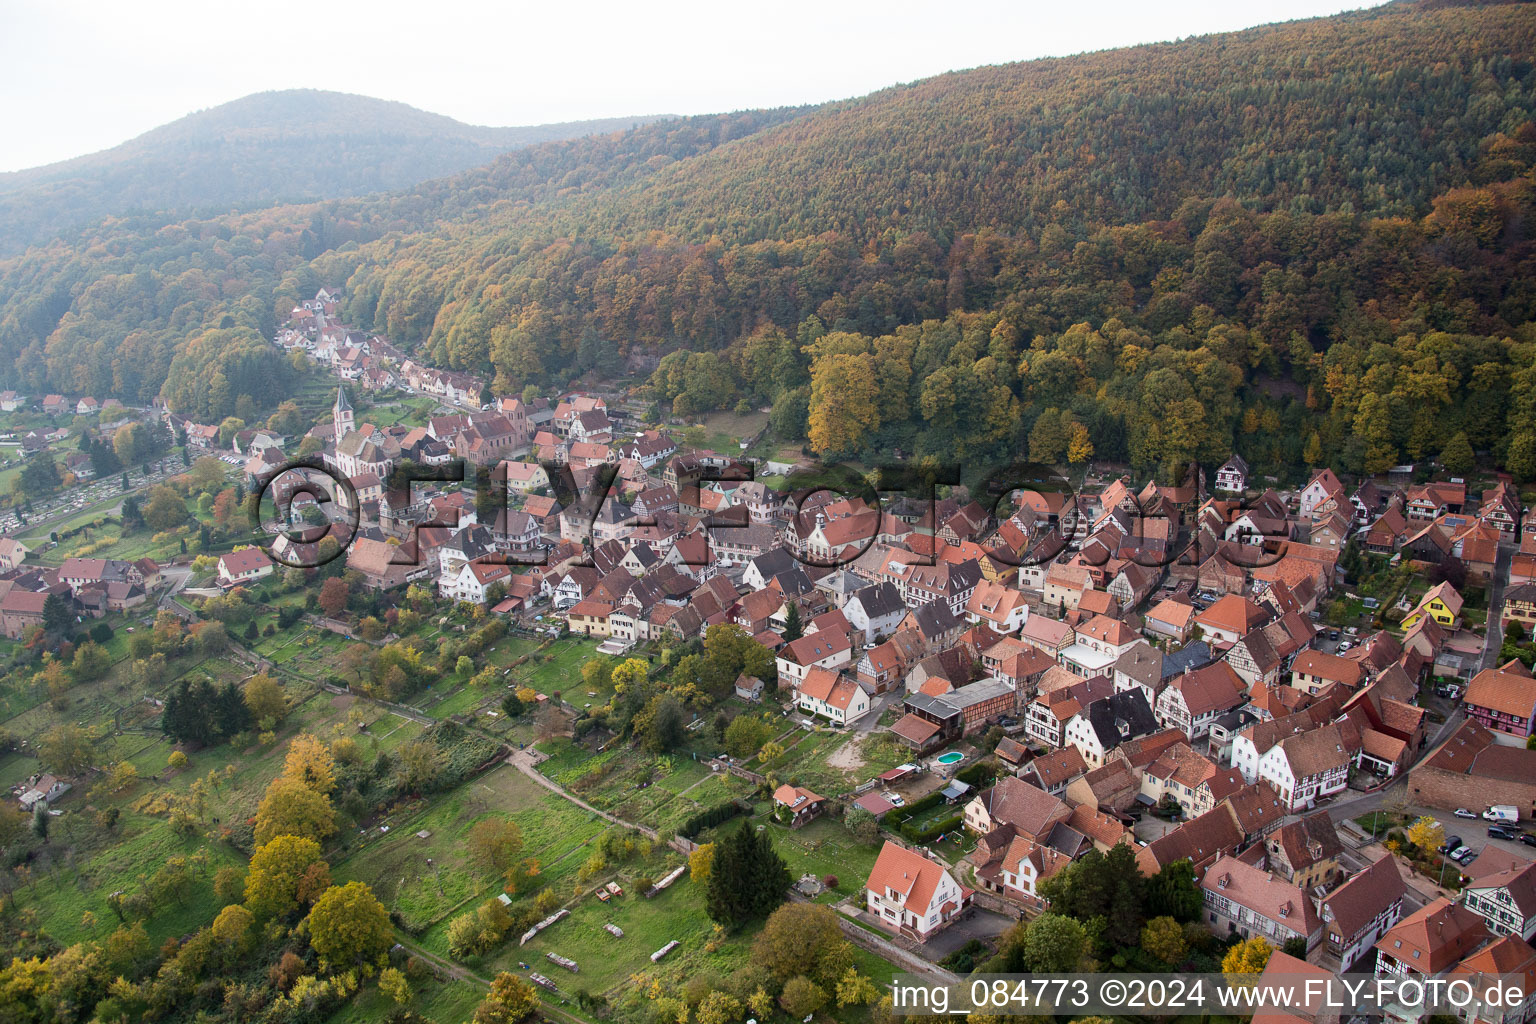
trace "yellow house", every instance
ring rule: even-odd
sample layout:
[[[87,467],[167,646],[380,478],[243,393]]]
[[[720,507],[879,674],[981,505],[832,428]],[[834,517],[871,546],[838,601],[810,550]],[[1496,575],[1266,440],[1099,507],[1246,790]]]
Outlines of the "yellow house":
[[[1417,606],[1403,618],[1402,623],[1403,630],[1411,629],[1421,618],[1427,615],[1440,625],[1451,630],[1459,629],[1459,616],[1463,602],[1461,595],[1447,582],[1442,582],[1426,592]]]
[[[527,494],[538,489],[550,486],[550,481],[543,467],[537,463],[506,461],[501,464],[505,467],[508,490],[513,493]]]

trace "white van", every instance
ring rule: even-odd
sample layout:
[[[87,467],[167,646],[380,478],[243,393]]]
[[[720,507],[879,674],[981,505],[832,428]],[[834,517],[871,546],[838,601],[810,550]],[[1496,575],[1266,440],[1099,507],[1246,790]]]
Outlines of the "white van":
[[[1519,820],[1518,809],[1513,805],[1495,805],[1487,808],[1482,815],[1483,819],[1491,821],[1515,823]]]

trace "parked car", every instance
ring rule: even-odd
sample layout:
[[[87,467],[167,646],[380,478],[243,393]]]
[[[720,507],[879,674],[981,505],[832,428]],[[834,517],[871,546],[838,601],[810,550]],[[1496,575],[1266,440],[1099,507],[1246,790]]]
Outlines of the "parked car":
[[[1519,836],[1519,841],[1529,846],[1536,846],[1536,835],[1522,832]]]
[[[1487,830],[1487,834],[1490,838],[1494,838],[1504,840],[1516,840],[1522,834],[1509,827],[1498,825],[1490,825]]]
[[[1459,847],[1462,843],[1461,837],[1454,835],[1447,838],[1445,842],[1437,850],[1442,854],[1447,854]]]
[[[1478,814],[1466,808],[1457,808],[1453,813],[1455,817],[1465,819],[1478,819]]]
[[[1468,864],[1477,857],[1477,852],[1469,847],[1464,847],[1460,850],[1455,852],[1452,856],[1454,860],[1463,865]]]

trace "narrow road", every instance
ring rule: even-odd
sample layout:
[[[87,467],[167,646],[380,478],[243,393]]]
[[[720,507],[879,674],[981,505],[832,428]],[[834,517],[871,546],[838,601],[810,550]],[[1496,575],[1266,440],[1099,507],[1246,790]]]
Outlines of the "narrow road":
[[[1514,551],[1514,546],[1501,543],[1498,548],[1495,566],[1489,589],[1488,616],[1485,628],[1485,640],[1483,654],[1478,666],[1480,670],[1494,668],[1504,639],[1501,616],[1505,591],[1509,577]]]

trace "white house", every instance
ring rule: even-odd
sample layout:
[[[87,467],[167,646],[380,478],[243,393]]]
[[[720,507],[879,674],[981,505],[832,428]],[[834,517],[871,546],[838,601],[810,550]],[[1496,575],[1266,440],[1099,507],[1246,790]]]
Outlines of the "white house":
[[[1215,478],[1215,486],[1217,490],[1233,493],[1241,493],[1246,489],[1248,466],[1241,456],[1234,453],[1231,458],[1217,470]]]
[[[1378,940],[1401,919],[1406,886],[1392,855],[1385,856],[1350,877],[1321,899],[1319,913],[1324,923],[1329,952],[1337,957],[1341,970],[1348,971],[1372,950]]]
[[[811,668],[821,668],[836,671],[852,663],[852,648],[847,634],[837,630],[828,629],[805,635],[781,648],[775,657],[780,683],[788,682],[797,688]]]
[[[1223,660],[1175,677],[1158,695],[1155,710],[1157,719],[1164,727],[1180,729],[1192,740],[1206,734],[1217,717],[1247,702],[1246,686],[1234,670]]]
[[[871,706],[869,695],[858,682],[838,672],[818,667],[812,667],[795,689],[796,705],[809,714],[823,716],[838,725],[846,725],[859,719],[869,712]]]
[[[850,625],[863,634],[865,643],[872,643],[878,638],[886,636],[895,631],[908,611],[896,586],[887,581],[863,588],[851,595],[841,609]]]
[[[1276,733],[1271,729],[1249,727],[1234,738],[1232,760],[1247,782],[1266,781],[1276,790],[1287,809],[1292,812],[1310,809],[1320,800],[1343,791],[1347,786],[1349,765],[1354,756],[1339,725],[1331,724],[1291,734],[1270,743]]]
[[[487,599],[487,592],[498,582],[505,584],[512,575],[512,567],[505,564],[489,563],[478,561],[461,562],[456,570],[445,572],[438,580],[440,596],[446,599],[484,605]]]
[[[275,564],[263,549],[256,547],[249,547],[221,555],[219,559],[218,578],[220,584],[226,587],[251,583],[271,575]]]
[[[999,634],[1008,635],[1017,631],[1025,622],[1029,613],[1029,607],[1024,595],[997,582],[984,579],[976,585],[965,605],[966,619],[972,623],[985,623]]]
[[[884,845],[866,884],[868,911],[888,930],[924,941],[957,917],[969,902],[969,895],[942,866],[913,851],[888,841]]]

